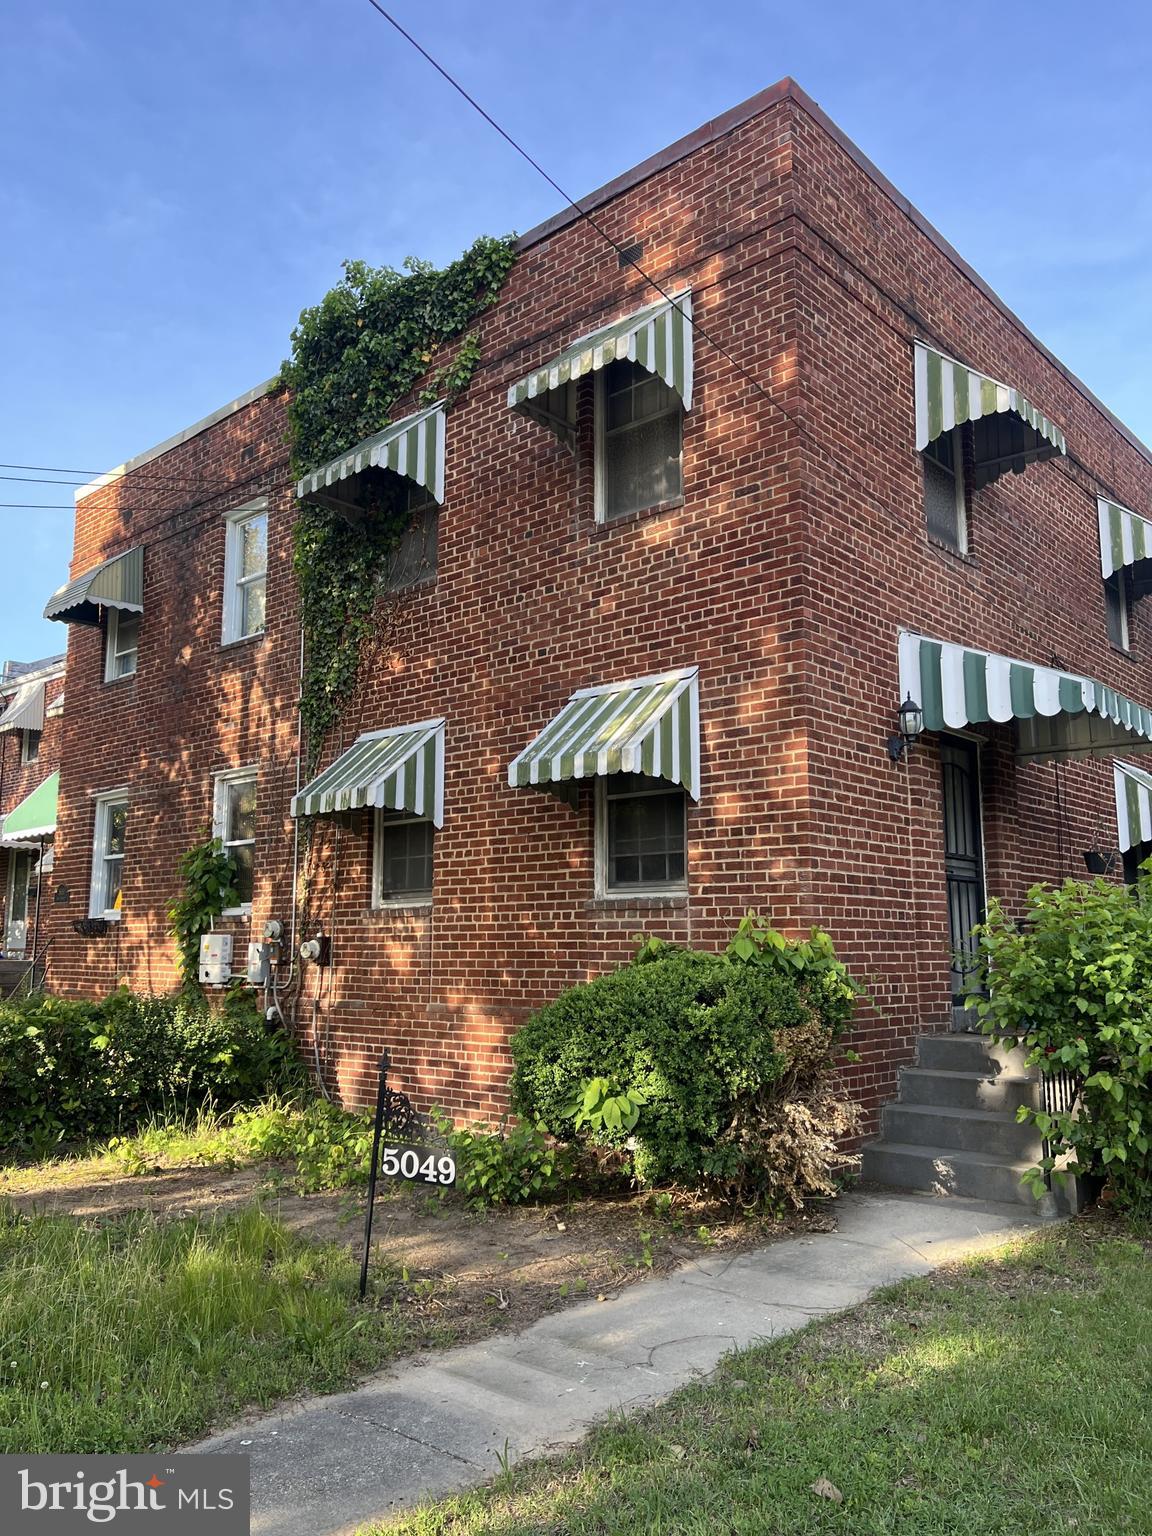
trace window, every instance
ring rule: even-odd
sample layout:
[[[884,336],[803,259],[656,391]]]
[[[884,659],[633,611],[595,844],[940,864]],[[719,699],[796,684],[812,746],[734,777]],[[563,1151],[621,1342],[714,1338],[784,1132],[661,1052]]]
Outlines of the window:
[[[664,781],[637,774],[621,774],[597,781],[597,883],[599,894],[636,893],[681,893],[687,889],[687,834],[685,793]]]
[[[596,491],[597,521],[608,522],[682,497],[681,457],[683,409],[680,397],[659,378],[633,362],[616,361],[597,374],[596,444],[597,448]]]
[[[923,452],[925,507],[928,534],[931,539],[959,553],[967,552],[967,519],[964,480],[962,431],[959,427],[936,438]]]
[[[375,820],[373,906],[431,902],[433,891],[433,859],[435,828],[431,821],[377,810]]]
[[[408,520],[407,526],[393,554],[385,581],[385,590],[398,591],[435,579],[438,554],[438,505],[425,488],[405,479],[400,504]]]
[[[89,916],[119,920],[122,907],[122,880],[128,807],[126,790],[107,792],[96,797],[95,806],[95,827]]]
[[[39,757],[42,731],[33,729],[24,729],[21,733],[21,743],[20,760],[22,767],[36,763]]]
[[[256,811],[257,771],[250,767],[218,775],[215,781],[214,800],[214,834],[236,862],[240,901],[238,906],[225,910],[230,916],[250,913],[253,896]]]
[[[105,682],[111,682],[134,675],[137,669],[140,615],[113,609],[108,611],[106,634]]]
[[[228,643],[264,633],[265,626],[268,518],[265,501],[228,513],[226,544],[223,642]]]
[[[1129,621],[1130,593],[1127,571],[1122,568],[1104,581],[1108,639],[1114,647],[1126,651],[1130,650],[1130,634]]]

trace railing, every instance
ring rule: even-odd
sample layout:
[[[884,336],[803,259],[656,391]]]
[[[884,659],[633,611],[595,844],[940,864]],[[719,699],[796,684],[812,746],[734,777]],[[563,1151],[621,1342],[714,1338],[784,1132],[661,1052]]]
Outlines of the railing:
[[[1041,1101],[1043,1112],[1049,1115],[1065,1114],[1074,1110],[1080,1093],[1081,1082],[1080,1075],[1062,1068],[1054,1073],[1040,1073]],[[1046,1136],[1043,1140],[1043,1156],[1046,1160],[1051,1154],[1051,1144]],[[1045,1174],[1045,1183],[1050,1191],[1052,1187],[1052,1173],[1049,1169]]]
[[[28,962],[6,995],[14,997],[31,995],[42,987],[45,975],[45,960],[52,943],[52,937],[48,937],[40,951]]]

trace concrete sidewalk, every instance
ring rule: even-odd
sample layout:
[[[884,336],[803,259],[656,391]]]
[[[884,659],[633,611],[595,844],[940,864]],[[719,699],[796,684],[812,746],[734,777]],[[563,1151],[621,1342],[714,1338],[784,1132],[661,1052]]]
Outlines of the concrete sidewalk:
[[[928,1197],[860,1193],[839,1201],[837,1232],[780,1240],[754,1252],[696,1260],[669,1277],[636,1283],[610,1302],[585,1304],[545,1317],[524,1331],[406,1362],[351,1392],[314,1399],[189,1448],[201,1452],[242,1452],[251,1456],[253,1536],[336,1536],[425,1498],[459,1489],[494,1475],[506,1448],[511,1461],[580,1438],[592,1421],[615,1409],[647,1405],[713,1368],[727,1351],[791,1332],[816,1316],[859,1303],[875,1288],[999,1244],[1040,1224],[1025,1208]]]

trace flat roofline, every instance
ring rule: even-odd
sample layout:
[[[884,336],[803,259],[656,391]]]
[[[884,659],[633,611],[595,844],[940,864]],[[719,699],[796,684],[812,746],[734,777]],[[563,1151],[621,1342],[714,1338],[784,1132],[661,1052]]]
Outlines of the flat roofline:
[[[580,208],[587,214],[729,133],[785,99],[795,102],[827,133],[890,200],[999,311],[1122,436],[1146,460],[1152,464],[1152,450],[1041,341],[935,227],[791,77],[783,78],[579,199]],[[521,253],[581,219],[582,213],[569,206],[518,237],[517,250]]]
[[[90,481],[76,490],[73,496],[76,502],[180,445],[274,390],[280,384],[278,375],[263,382],[179,432]]]

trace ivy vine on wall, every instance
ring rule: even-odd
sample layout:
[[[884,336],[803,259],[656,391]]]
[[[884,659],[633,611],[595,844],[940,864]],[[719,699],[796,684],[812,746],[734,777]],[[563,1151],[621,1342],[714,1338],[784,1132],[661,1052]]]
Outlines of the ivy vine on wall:
[[[301,475],[331,460],[390,423],[397,403],[411,399],[425,405],[444,397],[449,406],[469,384],[480,358],[479,335],[468,327],[496,300],[515,259],[513,238],[482,237],[445,269],[409,257],[403,271],[352,261],[344,263],[344,278],[318,304],[303,311],[292,335],[292,354],[281,370],[280,383],[290,391],[288,409],[294,475]],[[376,629],[376,610],[389,564],[407,523],[402,500],[382,498],[369,517],[354,525],[333,511],[305,501],[295,527],[294,562],[306,646],[301,708],[307,773],[317,768],[325,738],[355,686],[365,645]]]
[[[224,910],[239,903],[238,872],[234,856],[223,847],[219,838],[210,837],[190,848],[182,855],[178,867],[183,889],[168,905],[169,933],[176,945],[182,990],[199,991],[198,969],[200,940],[202,935],[211,931]]]

